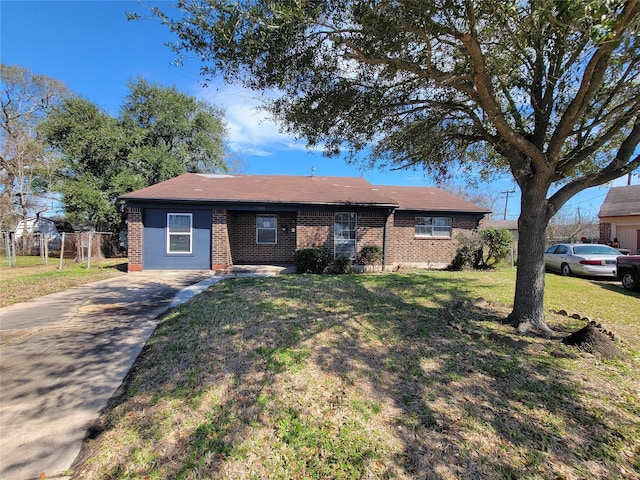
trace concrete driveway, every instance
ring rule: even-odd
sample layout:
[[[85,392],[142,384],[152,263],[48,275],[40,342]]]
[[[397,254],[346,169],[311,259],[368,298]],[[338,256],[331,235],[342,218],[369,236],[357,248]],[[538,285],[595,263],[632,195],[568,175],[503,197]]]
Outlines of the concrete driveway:
[[[213,276],[211,272],[143,272],[98,282],[0,309],[0,478],[6,480],[23,480],[37,478],[44,473],[48,478],[63,475],[78,454],[87,429],[96,419],[124,378],[158,322],[158,316],[169,308],[175,298],[185,300],[206,286],[222,278]]]

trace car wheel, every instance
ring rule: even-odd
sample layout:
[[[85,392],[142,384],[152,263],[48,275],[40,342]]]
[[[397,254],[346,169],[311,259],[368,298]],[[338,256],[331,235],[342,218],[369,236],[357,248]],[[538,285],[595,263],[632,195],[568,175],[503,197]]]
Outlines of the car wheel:
[[[570,268],[568,264],[567,263],[563,263],[561,266],[561,274],[564,276],[570,276],[572,273]]]
[[[621,279],[622,283],[622,284],[625,289],[634,290],[639,288],[639,284],[633,273],[629,271],[625,271],[627,272],[624,272]]]

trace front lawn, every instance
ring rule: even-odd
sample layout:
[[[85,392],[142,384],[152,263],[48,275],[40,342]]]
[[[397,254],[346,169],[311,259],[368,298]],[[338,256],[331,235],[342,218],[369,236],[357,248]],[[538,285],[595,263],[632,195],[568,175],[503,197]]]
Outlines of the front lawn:
[[[93,429],[73,478],[144,478],[299,479],[303,478],[494,479],[617,479],[640,477],[640,323],[640,295],[623,292],[620,285],[547,275],[547,308],[562,309],[601,322],[623,338],[619,346],[627,358],[604,361],[549,340],[525,337],[531,348],[517,348],[504,340],[515,333],[491,317],[472,310],[458,319],[464,333],[446,323],[440,310],[448,300],[482,297],[497,306],[498,315],[513,297],[514,271],[477,273],[438,272],[406,274],[331,276],[299,275],[260,279],[237,279],[220,282],[185,305],[169,312],[153,335],[109,411]],[[573,332],[585,323],[569,316],[548,314],[551,326]]]

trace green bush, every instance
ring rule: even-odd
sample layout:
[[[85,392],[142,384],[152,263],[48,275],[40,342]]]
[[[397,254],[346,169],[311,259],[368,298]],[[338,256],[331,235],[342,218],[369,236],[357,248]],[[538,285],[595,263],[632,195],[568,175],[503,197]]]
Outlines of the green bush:
[[[332,273],[339,274],[347,274],[351,273],[351,269],[353,262],[350,258],[346,257],[337,257],[334,261],[331,269]]]
[[[359,258],[359,263],[370,266],[377,265],[381,265],[383,258],[383,251],[381,246],[377,245],[367,245],[362,247]]]
[[[490,229],[478,230],[457,236],[457,239],[460,245],[457,252],[456,256],[449,267],[452,270],[477,269],[484,269],[491,268],[503,260],[510,254],[513,237],[510,231],[504,229],[488,228]]]
[[[309,273],[320,274],[324,272],[331,262],[331,255],[328,249],[321,247],[309,247],[303,249],[297,250],[294,255],[294,261],[297,269],[297,273]]]
[[[483,249],[482,237],[479,231],[471,231],[473,232],[458,235],[456,239],[460,245],[454,259],[449,267],[449,269],[457,271],[478,268],[482,258],[482,247]]]
[[[488,228],[490,229],[481,230],[483,241],[487,251],[487,255],[484,259],[484,266],[489,267],[493,266],[505,259],[510,254],[513,241],[513,235],[509,230],[505,229]]]

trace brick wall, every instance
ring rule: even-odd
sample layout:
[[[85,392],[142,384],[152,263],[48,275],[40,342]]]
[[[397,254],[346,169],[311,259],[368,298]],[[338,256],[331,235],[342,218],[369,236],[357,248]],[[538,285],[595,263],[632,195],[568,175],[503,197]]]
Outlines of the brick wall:
[[[297,215],[297,236],[296,249],[300,249],[310,247],[324,247],[333,252],[334,241],[333,236],[334,212],[312,211],[299,211]]]
[[[142,266],[143,228],[142,217],[143,209],[135,207],[127,207],[128,241],[128,271],[142,271]]]
[[[335,211],[307,211],[270,213],[242,212],[229,212],[225,210],[212,210],[211,264],[214,270],[236,264],[293,264],[295,250],[313,246],[322,246],[333,252],[333,230]],[[454,259],[459,243],[454,239],[459,233],[477,228],[477,221],[466,217],[452,217],[452,238],[415,238],[415,214],[396,212],[387,217],[384,211],[358,212],[357,222],[358,228],[357,242],[358,252],[365,245],[383,245],[385,221],[387,225],[387,242],[385,262],[388,268],[399,265],[417,265],[437,268],[447,266]],[[143,225],[143,208],[128,207],[128,243],[129,271],[142,271]],[[277,243],[273,245],[258,245],[256,239],[256,219],[257,215],[273,215],[277,217]],[[601,238],[610,238],[610,224],[601,224]]]
[[[405,264],[412,265],[429,266],[435,268],[442,268],[450,264],[456,254],[458,243],[455,239],[459,233],[472,230],[477,227],[478,222],[470,218],[462,217],[452,217],[452,233],[451,238],[415,238],[415,214],[396,212],[389,217],[387,245],[387,257],[386,261],[387,267]]]
[[[211,256],[212,269],[214,270],[232,265],[232,258],[229,240],[228,223],[227,223],[229,216],[226,210],[212,210],[212,224],[211,233],[212,237],[211,242],[212,247]]]
[[[315,246],[327,248],[333,253],[334,249],[334,228],[335,212],[329,211],[299,211],[297,223],[297,241],[296,248],[300,249]],[[365,245],[374,245],[383,246],[384,230],[386,215],[383,211],[357,212],[357,238],[356,242],[358,251]],[[346,212],[349,210],[340,210]]]
[[[243,212],[235,212],[230,214],[228,219],[231,256],[234,264],[293,264],[296,245],[296,221],[294,212],[267,213]],[[275,216],[277,220],[277,231],[276,244],[258,244],[256,236],[256,220],[257,216]]]
[[[375,211],[369,212],[358,213],[357,222],[358,229],[357,238],[357,248],[360,253],[361,248],[366,245],[377,245],[381,247],[383,246],[384,233],[384,228],[387,217],[386,212],[380,211]]]

